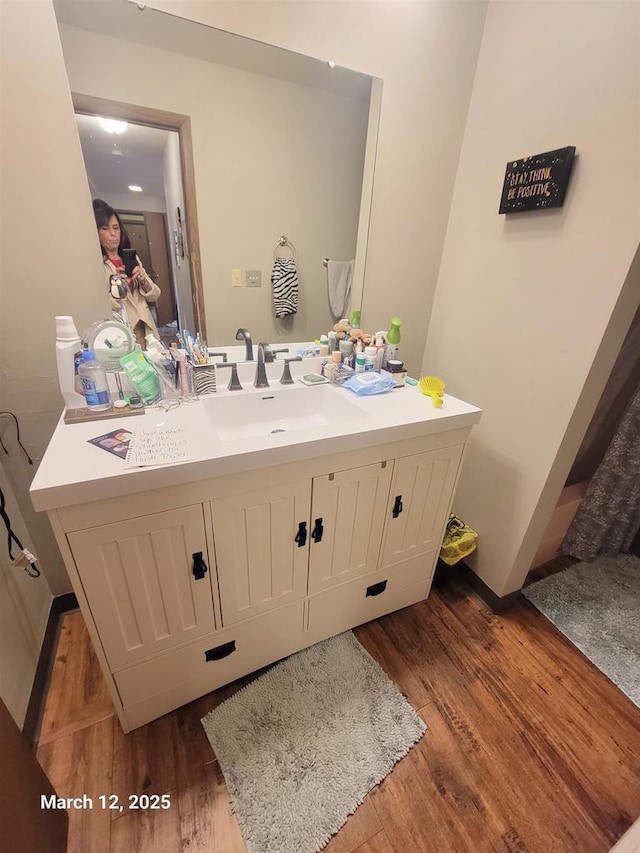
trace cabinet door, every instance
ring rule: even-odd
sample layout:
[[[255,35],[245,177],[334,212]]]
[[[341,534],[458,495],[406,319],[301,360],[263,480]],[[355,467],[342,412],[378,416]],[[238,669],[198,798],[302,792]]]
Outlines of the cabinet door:
[[[309,579],[309,592],[312,594],[376,570],[393,467],[393,462],[384,462],[314,478],[313,485]]]
[[[213,501],[212,508],[216,556],[223,625],[227,626],[274,608],[288,604],[306,595],[309,545],[308,540],[308,528],[311,493],[311,480],[304,480]]]
[[[395,465],[395,472],[389,498],[385,536],[382,552],[381,568],[397,563],[405,559],[440,548],[462,452],[463,444],[397,459]]]
[[[68,538],[104,649],[112,670],[164,651],[216,630],[202,505],[195,505],[68,534]]]

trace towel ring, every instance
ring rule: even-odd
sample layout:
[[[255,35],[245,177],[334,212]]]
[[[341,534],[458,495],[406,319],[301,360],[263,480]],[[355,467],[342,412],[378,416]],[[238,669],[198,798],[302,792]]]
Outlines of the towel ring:
[[[288,239],[285,235],[282,235],[278,241],[274,249],[274,260],[279,257],[278,252],[279,248],[287,248],[291,253],[291,259],[295,260],[296,256],[296,251],[295,247]]]

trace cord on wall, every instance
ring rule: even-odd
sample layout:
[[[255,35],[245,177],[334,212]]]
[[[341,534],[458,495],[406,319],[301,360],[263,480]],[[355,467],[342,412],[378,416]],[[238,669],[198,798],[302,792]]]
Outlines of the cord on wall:
[[[10,411],[0,411],[0,417],[4,416],[8,416],[12,417],[15,423],[17,441],[24,453],[30,465],[33,465],[33,461],[20,439],[20,429],[18,420],[15,414]],[[0,445],[7,456],[10,455],[2,440],[0,436]]]
[[[40,576],[40,570],[36,567],[37,557],[25,548],[13,530],[11,524],[11,520],[5,507],[5,496],[0,488],[0,516],[7,530],[7,548],[9,556],[14,566],[22,568],[30,577],[35,578]],[[33,461],[20,439],[20,430],[17,417],[13,412],[3,411],[0,416],[9,416],[13,418],[16,428],[17,441],[24,453],[30,465],[33,465]],[[14,559],[13,550],[14,543],[20,550],[19,555]],[[0,445],[5,453],[9,456],[9,452],[0,438]]]

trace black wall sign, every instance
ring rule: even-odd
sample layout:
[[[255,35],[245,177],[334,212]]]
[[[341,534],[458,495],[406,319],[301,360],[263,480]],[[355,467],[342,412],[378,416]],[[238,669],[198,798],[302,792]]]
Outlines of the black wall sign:
[[[563,148],[527,157],[507,164],[499,211],[499,214],[543,209],[563,206],[576,149],[574,145]]]

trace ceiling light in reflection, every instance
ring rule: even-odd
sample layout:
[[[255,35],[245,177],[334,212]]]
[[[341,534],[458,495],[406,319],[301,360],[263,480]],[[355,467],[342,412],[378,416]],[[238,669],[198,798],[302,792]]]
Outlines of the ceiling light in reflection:
[[[128,189],[133,192],[142,192],[143,190],[144,189],[140,186],[136,185],[130,185],[129,184]]]
[[[96,119],[100,127],[106,132],[110,134],[115,134],[119,135],[125,132],[128,126],[127,121],[106,118],[97,116]]]

